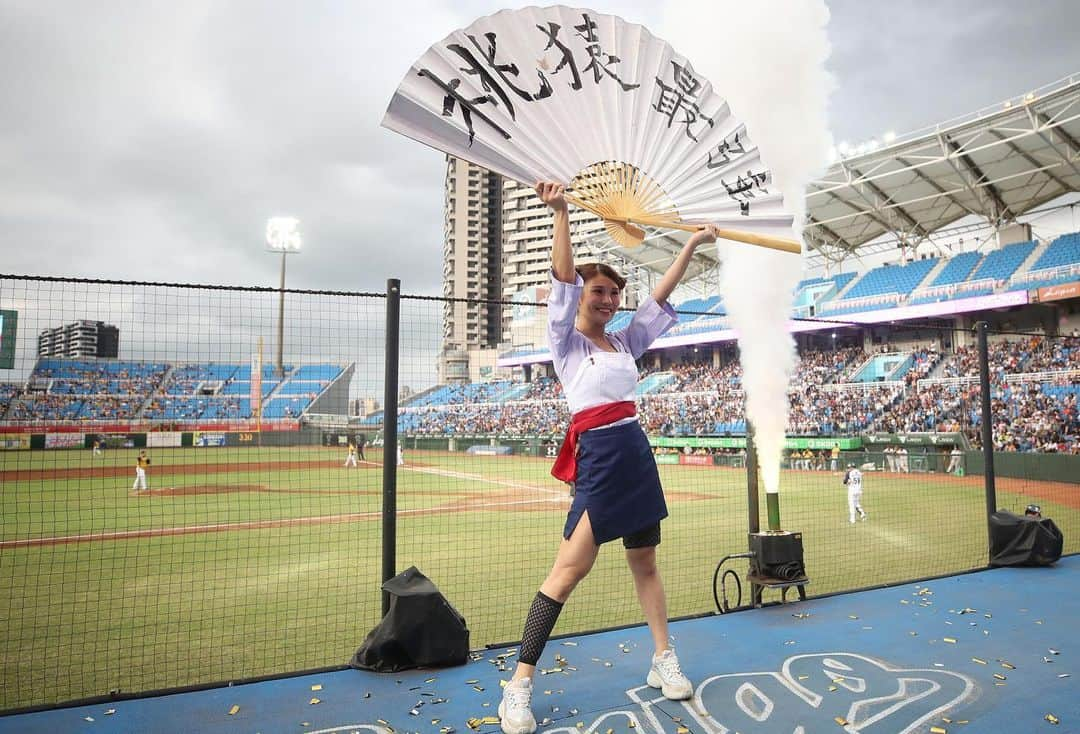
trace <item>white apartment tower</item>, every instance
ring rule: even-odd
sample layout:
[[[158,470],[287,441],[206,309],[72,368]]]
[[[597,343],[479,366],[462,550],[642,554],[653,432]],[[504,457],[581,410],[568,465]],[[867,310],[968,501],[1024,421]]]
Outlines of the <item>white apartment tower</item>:
[[[493,365],[502,330],[502,308],[496,302],[501,300],[501,177],[464,161],[448,156],[445,181],[443,282],[443,297],[462,300],[447,301],[444,305],[442,357],[439,366],[440,380],[445,383],[478,381],[481,361]]]
[[[550,280],[550,254],[553,219],[548,208],[538,199],[533,188],[501,177],[472,164],[448,156],[445,195],[444,296],[478,301],[483,300],[533,303],[545,301]],[[481,303],[448,302],[444,307],[444,345],[439,374],[443,382],[479,381],[493,372],[499,346],[542,345],[547,342],[542,320],[520,318],[521,309]],[[633,280],[633,273],[627,272],[627,263],[609,250],[610,244],[602,221],[587,212],[570,207],[571,240],[577,262],[605,261]],[[636,306],[635,288],[629,286],[623,300],[625,306]]]

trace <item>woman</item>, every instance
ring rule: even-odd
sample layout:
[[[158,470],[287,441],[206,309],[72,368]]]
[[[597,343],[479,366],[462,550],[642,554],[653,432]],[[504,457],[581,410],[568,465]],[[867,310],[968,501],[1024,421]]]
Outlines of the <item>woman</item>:
[[[660,521],[668,514],[650,445],[636,417],[634,399],[637,371],[635,362],[654,341],[678,321],[667,299],[683,276],[697,247],[716,240],[716,228],[710,225],[692,235],[651,294],[638,308],[626,329],[608,334],[604,328],[618,311],[625,279],[604,264],[586,264],[575,269],[571,248],[567,206],[562,185],[539,182],[535,191],[553,211],[552,288],[548,304],[548,335],[554,366],[574,417],[552,474],[572,484],[575,493],[555,562],[529,608],[513,680],[505,686],[499,711],[504,734],[531,734],[537,727],[531,708],[532,679],[536,665],[567,598],[592,567],[602,543],[621,537],[640,602],[656,648],[646,682],[674,701],[692,697],[692,687],[669,644],[665,593],[654,557],[660,539]]]

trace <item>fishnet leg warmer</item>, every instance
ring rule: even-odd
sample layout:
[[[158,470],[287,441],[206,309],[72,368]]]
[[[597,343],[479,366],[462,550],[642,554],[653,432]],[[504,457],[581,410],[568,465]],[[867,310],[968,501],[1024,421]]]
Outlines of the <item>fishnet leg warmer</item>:
[[[520,662],[535,666],[539,659],[561,612],[563,604],[552,599],[539,590],[530,607],[526,621],[518,658]]]

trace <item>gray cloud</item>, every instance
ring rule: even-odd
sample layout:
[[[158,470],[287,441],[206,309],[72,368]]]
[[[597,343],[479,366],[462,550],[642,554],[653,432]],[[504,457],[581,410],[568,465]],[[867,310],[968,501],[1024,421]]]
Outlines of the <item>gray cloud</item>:
[[[499,10],[497,3],[217,2],[75,3],[0,1],[0,80],[6,100],[0,113],[0,221],[7,272],[275,285],[278,260],[263,251],[262,230],[267,217],[285,212],[301,218],[306,251],[289,262],[289,285],[310,288],[382,290],[387,276],[401,277],[410,292],[438,293],[441,274],[442,155],[378,127],[386,104],[408,66],[428,45],[480,15]],[[1023,9],[1008,1],[884,4],[837,0],[830,4],[831,68],[839,84],[831,103],[831,124],[838,141],[912,129],[991,103],[1080,69],[1080,52],[1071,37],[1080,20],[1080,6],[1068,0],[1044,1]],[[648,24],[656,23],[663,9],[643,2],[594,4],[594,8]],[[740,59],[751,75],[755,60]]]
[[[44,0],[0,0],[0,233],[4,272],[186,282],[277,286],[279,259],[263,249],[263,229],[268,216],[290,214],[300,218],[306,250],[289,260],[288,284],[295,288],[382,291],[388,277],[401,277],[406,292],[438,294],[441,282],[443,157],[434,151],[379,127],[386,104],[408,67],[428,46],[477,17],[501,9],[494,0],[455,2],[258,1],[122,2],[75,3]],[[834,137],[854,142],[891,130],[902,132],[960,115],[1080,70],[1079,4],[1068,0],[1043,0],[1023,8],[1008,0],[892,3],[832,0],[829,68],[838,83],[829,106]],[[647,0],[592,3],[593,8],[656,28],[665,8]],[[439,329],[424,326],[422,350],[432,355]],[[415,378],[418,383],[433,377],[433,355]],[[757,58],[731,59],[752,76]],[[668,40],[679,49],[679,28],[664,28]],[[723,27],[716,28],[717,47],[723,49]],[[64,319],[81,317],[74,305]],[[437,324],[438,308],[425,315]]]

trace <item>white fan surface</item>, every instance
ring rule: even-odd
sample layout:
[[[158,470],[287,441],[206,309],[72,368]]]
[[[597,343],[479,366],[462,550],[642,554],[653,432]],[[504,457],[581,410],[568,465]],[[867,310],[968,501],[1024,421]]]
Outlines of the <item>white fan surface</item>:
[[[790,237],[792,220],[750,134],[709,82],[695,73],[690,62],[642,26],[586,9],[556,6],[503,11],[480,19],[435,44],[416,61],[393,96],[382,124],[394,131],[527,185],[543,180],[569,183],[571,194],[596,213],[662,227],[664,222],[711,222],[738,230]]]

